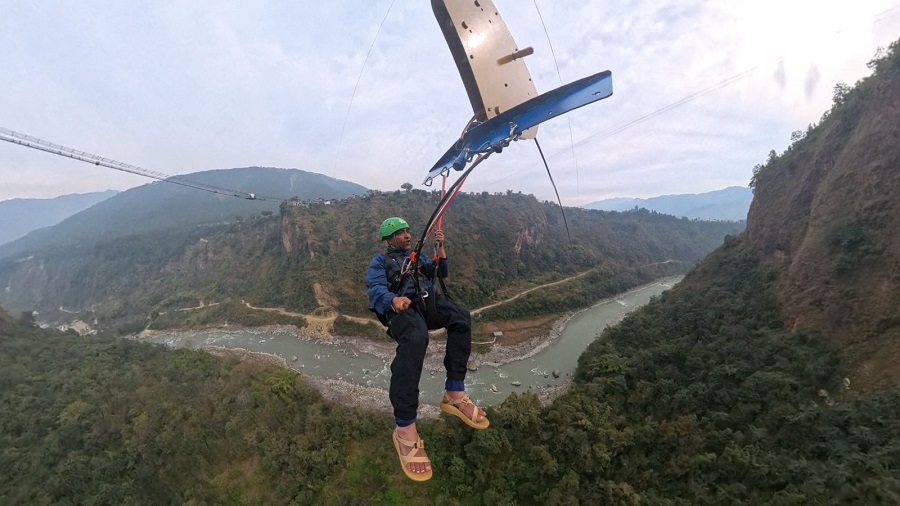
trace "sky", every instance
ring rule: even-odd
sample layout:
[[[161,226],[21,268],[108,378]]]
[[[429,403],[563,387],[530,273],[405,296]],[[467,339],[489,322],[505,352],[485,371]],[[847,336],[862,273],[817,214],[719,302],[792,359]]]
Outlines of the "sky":
[[[445,41],[427,0],[265,1],[0,1],[0,127],[168,175],[232,167],[263,166],[303,169],[382,190],[395,190],[407,182],[419,187],[428,170],[458,137],[473,111]],[[525,60],[539,93],[606,69],[612,71],[614,96],[540,125],[538,136],[564,205],[577,206],[607,198],[708,192],[731,186],[747,186],[754,166],[790,144],[791,133],[816,123],[830,106],[835,83],[851,84],[870,73],[865,63],[900,36],[899,0],[822,1],[818,0],[626,0],[493,0],[519,46],[535,48]],[[15,198],[51,198],[65,194],[128,189],[152,180],[0,141],[0,201]],[[520,191],[548,201],[556,198],[534,143],[521,140],[483,163],[466,182],[463,191]]]

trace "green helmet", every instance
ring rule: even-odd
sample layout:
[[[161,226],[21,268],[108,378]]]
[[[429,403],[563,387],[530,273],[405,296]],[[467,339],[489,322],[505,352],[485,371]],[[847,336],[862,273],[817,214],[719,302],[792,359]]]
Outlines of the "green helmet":
[[[396,232],[402,230],[410,228],[408,224],[404,219],[397,217],[392,217],[384,220],[379,229],[379,235],[382,240],[386,240]]]

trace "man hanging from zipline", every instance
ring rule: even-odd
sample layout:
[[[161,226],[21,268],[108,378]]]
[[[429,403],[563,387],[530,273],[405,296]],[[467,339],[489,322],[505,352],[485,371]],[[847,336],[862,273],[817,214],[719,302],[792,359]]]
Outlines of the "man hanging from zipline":
[[[458,417],[475,429],[486,429],[489,424],[484,411],[478,408],[466,395],[464,383],[471,346],[471,317],[468,309],[457,303],[444,293],[438,293],[431,278],[448,276],[448,263],[442,230],[437,230],[434,237],[437,247],[437,264],[425,255],[419,258],[412,254],[412,236],[407,222],[401,218],[394,217],[384,220],[379,229],[379,237],[387,243],[387,252],[374,254],[366,275],[367,293],[372,307],[388,328],[387,333],[398,343],[392,364],[389,394],[397,426],[391,435],[404,472],[412,480],[424,481],[432,477],[431,465],[415,426],[419,401],[419,383],[429,340],[428,331],[443,328],[447,329],[447,342],[444,363],[447,374],[444,395],[439,407],[445,412]]]

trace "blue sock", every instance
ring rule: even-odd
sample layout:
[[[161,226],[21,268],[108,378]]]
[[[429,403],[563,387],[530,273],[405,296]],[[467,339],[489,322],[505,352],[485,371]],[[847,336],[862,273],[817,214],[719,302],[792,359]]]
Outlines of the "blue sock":
[[[453,380],[448,378],[445,383],[445,390],[449,391],[460,392],[465,392],[464,380]]]

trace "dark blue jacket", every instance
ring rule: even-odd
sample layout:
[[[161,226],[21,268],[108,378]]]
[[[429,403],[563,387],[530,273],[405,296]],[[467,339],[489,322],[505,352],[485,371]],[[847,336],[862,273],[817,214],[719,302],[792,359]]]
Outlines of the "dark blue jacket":
[[[416,295],[415,285],[410,278],[403,284],[399,293],[392,293],[389,289],[389,283],[387,278],[389,269],[386,262],[396,262],[396,269],[399,270],[404,260],[409,256],[410,252],[405,252],[401,249],[389,247],[386,253],[378,253],[373,256],[366,275],[367,292],[371,306],[379,313],[386,314],[391,309],[391,301],[396,296],[405,296],[411,298]],[[438,262],[438,276],[447,277],[449,270],[447,259],[441,258]],[[420,276],[420,287],[434,294],[434,284],[426,276]],[[432,260],[425,255],[420,255],[419,264],[425,267],[426,272],[431,270]]]

